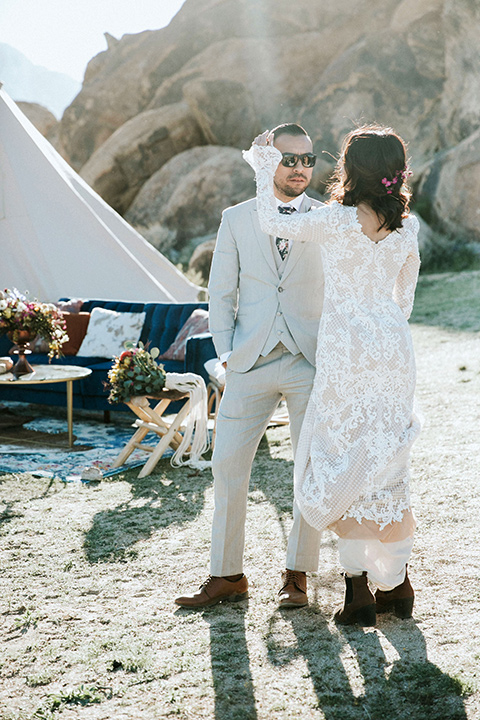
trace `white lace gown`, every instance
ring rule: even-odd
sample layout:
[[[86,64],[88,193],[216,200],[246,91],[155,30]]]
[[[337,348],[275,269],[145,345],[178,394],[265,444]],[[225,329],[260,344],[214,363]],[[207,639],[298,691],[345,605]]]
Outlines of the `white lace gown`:
[[[318,242],[322,250],[325,280],[325,294],[316,355],[316,374],[295,460],[295,492],[296,500],[306,520],[317,529],[332,528],[341,538],[389,543],[390,552],[413,535],[415,522],[410,508],[409,487],[409,453],[420,427],[413,410],[416,373],[413,346],[407,320],[411,312],[420,263],[417,243],[418,221],[413,215],[405,218],[402,228],[375,244],[364,234],[358,221],[356,208],[333,203],[305,214],[279,215],[273,193],[273,176],[282,155],[275,148],[254,146],[243,155],[257,173],[257,202],[260,223],[264,232],[296,241]],[[362,553],[368,556],[368,546]],[[400,566],[404,574],[405,561]],[[384,560],[378,562],[385,569]]]

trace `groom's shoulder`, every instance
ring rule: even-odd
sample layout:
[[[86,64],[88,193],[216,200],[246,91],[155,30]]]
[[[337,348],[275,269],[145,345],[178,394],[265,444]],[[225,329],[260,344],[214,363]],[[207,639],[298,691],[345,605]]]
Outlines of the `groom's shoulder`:
[[[245,213],[249,213],[256,210],[256,197],[254,197],[234,205],[226,208],[222,213],[225,214],[229,217],[233,217],[240,216]],[[322,201],[307,195],[306,194],[306,198],[311,207],[320,207],[326,204]]]
[[[251,198],[247,200],[232,206],[226,208],[222,213],[228,217],[234,218],[250,212],[256,208],[256,198]]]

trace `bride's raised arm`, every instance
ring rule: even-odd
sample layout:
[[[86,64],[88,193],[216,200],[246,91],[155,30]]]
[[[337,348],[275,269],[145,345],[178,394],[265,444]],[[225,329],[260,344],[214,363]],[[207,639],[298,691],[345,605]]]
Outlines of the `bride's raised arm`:
[[[322,242],[322,216],[326,207],[313,210],[307,213],[294,213],[290,215],[280,214],[277,209],[277,202],[274,195],[274,189],[273,179],[279,163],[282,159],[282,155],[278,149],[271,145],[258,144],[265,141],[266,133],[256,138],[249,151],[243,151],[243,157],[254,170],[256,175],[257,193],[257,208],[260,225],[263,231],[268,234],[293,240],[304,241]]]

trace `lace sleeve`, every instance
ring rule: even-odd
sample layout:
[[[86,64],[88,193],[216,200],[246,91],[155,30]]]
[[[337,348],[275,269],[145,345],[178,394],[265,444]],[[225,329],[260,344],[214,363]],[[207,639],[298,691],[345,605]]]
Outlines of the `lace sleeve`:
[[[273,190],[273,178],[282,156],[279,150],[272,146],[266,146],[252,145],[249,150],[243,152],[243,157],[251,166],[255,170],[257,187],[257,206],[260,225],[263,231],[268,234],[292,240],[321,242],[320,225],[322,218],[321,208],[315,209],[308,213],[295,213],[291,215],[279,214]]]
[[[406,229],[410,243],[410,251],[397,277],[394,288],[393,295],[393,299],[401,309],[407,320],[410,317],[413,306],[415,290],[418,278],[420,263],[417,238],[419,229],[419,223],[417,218],[412,216],[407,220],[410,226]]]

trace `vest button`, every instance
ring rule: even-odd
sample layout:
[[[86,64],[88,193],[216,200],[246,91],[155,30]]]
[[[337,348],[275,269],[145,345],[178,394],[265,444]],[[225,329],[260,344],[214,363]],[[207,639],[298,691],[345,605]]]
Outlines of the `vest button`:
[[[281,287],[278,287],[278,291],[279,293],[283,292],[283,287],[279,286]]]

